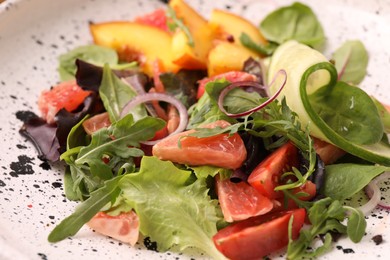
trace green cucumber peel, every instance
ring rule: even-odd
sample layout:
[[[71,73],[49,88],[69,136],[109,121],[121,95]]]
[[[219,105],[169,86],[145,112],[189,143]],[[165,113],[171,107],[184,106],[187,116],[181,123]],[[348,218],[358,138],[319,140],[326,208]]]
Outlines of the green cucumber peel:
[[[310,103],[309,96],[306,90],[306,86],[309,76],[314,72],[320,70],[325,70],[329,72],[330,78],[328,84],[322,88],[329,88],[328,92],[333,90],[331,89],[336,85],[337,79],[337,72],[333,65],[327,62],[321,62],[310,67],[305,71],[301,78],[299,89],[301,100],[305,110],[313,122],[321,131],[324,136],[332,143],[349,153],[369,161],[372,162],[390,166],[390,149],[385,143],[379,142],[367,145],[354,143],[346,139],[340,135],[334,130],[319,116]]]

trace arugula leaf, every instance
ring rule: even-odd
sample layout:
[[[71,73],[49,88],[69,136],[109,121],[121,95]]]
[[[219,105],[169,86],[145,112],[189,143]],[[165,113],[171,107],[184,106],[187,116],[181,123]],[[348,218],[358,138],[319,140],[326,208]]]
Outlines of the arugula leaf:
[[[204,179],[199,179],[192,183],[188,184],[191,175],[190,171],[183,170],[176,168],[172,162],[166,161],[161,161],[154,157],[142,157],[140,172],[128,175],[121,180],[120,185],[127,202],[133,207],[140,219],[140,230],[145,236],[149,236],[152,240],[157,242],[158,249],[162,251],[169,250],[173,245],[178,245],[182,250],[188,247],[195,247],[202,250],[214,259],[225,259],[221,253],[216,249],[211,238],[217,231],[216,225],[219,218],[217,215],[217,201],[211,200],[208,194],[208,190]]]
[[[109,66],[106,63],[103,70],[103,75],[100,87],[99,88],[99,94],[103,102],[104,106],[109,114],[110,121],[115,122],[119,120],[121,112],[125,105],[133,98],[138,94],[131,88],[131,87],[120,80],[111,70]],[[137,120],[148,115],[143,105],[139,105],[132,109],[131,113],[136,120]]]
[[[366,186],[373,179],[384,172],[389,170],[389,167],[382,166],[350,164],[346,163],[347,164],[339,164],[329,165],[325,167],[326,174],[325,175],[324,185],[322,189],[322,194],[323,194],[334,199],[343,200],[351,197]]]
[[[107,204],[109,203],[113,204],[118,196],[120,192],[118,185],[123,176],[119,176],[117,177],[105,182],[104,186],[97,190],[91,193],[91,197],[78,206],[73,214],[66,218],[58,225],[51,232],[48,237],[48,241],[54,243],[62,240],[68,237],[76,234],[82,226],[86,223],[96,214]]]
[[[142,156],[143,154],[142,150],[135,148],[129,148],[129,146],[138,147],[140,141],[145,141],[151,139],[157,131],[164,127],[165,123],[163,120],[156,118],[146,117],[134,123],[133,116],[129,114],[123,118],[109,128],[107,129],[103,128],[97,132],[92,137],[91,143],[87,146],[81,149],[75,162],[78,164],[82,164],[86,163],[92,165],[97,163],[105,155],[114,156],[118,156],[122,158],[135,157]]]
[[[237,122],[236,120],[228,116],[219,109],[216,97],[218,92],[222,91],[222,89],[228,86],[229,82],[225,80],[219,80],[211,82],[206,84],[205,89],[206,90],[204,94],[194,106],[190,108],[188,112],[190,116],[189,121],[187,128],[192,129],[197,127],[202,124],[210,123],[219,120],[224,120],[233,123]]]
[[[363,80],[365,76],[368,63],[368,54],[362,42],[357,40],[353,41],[349,41],[345,42],[342,46],[335,51],[332,58],[335,62],[335,66],[338,72],[338,79],[347,82],[351,84],[359,84]]]
[[[330,233],[335,232],[348,235],[350,239],[354,242],[360,241],[365,232],[366,222],[363,214],[355,208],[344,206],[337,200],[333,200],[328,197],[310,204],[310,206],[306,203],[309,208],[308,213],[308,217],[311,224],[310,228],[301,230],[299,238],[293,242],[290,232],[290,238],[287,253],[287,259],[300,259],[317,257],[330,249],[332,240]],[[323,236],[324,240],[322,244],[313,249],[312,244],[318,236]],[[347,215],[348,219],[347,226],[342,224]],[[284,192],[288,197],[293,198],[290,192]],[[291,231],[291,224],[289,228]]]
[[[321,48],[325,40],[323,29],[316,16],[310,8],[306,5],[296,2],[289,6],[280,8],[269,14],[267,16],[260,24],[260,29],[263,34],[268,40],[281,44],[289,40],[295,40],[307,45],[309,45],[317,49]]]
[[[344,206],[345,209],[349,210],[348,222],[347,227],[347,233],[349,237],[354,243],[358,243],[361,240],[365,233],[365,231],[367,224],[365,220],[364,214],[359,210],[351,207],[348,207]]]
[[[188,27],[183,23],[182,19],[179,19],[177,16],[175,10],[171,7],[169,5],[166,13],[167,17],[171,19],[172,23],[168,23],[168,28],[171,30],[169,31],[173,31],[177,28],[181,29],[185,34],[188,40],[188,44],[190,47],[194,47],[194,40],[190,31]]]
[[[261,55],[268,56],[272,55],[276,48],[277,48],[277,44],[271,42],[266,45],[261,45],[256,43],[251,39],[249,35],[244,32],[240,35],[240,40],[241,44],[247,48],[260,54]]]
[[[68,164],[71,176],[67,176],[67,193],[71,199],[83,200],[89,196],[91,192],[102,186],[104,181],[112,178],[115,176],[129,173],[134,171],[135,167],[133,161],[133,157],[138,157],[143,155],[143,151],[139,149],[139,142],[151,139],[155,134],[155,132],[162,128],[166,123],[158,118],[146,117],[134,123],[132,115],[130,114],[113,124],[108,128],[103,128],[96,132],[92,136],[91,141],[88,145],[75,147],[62,154],[61,158]],[[107,163],[102,162],[105,157],[109,162]]]

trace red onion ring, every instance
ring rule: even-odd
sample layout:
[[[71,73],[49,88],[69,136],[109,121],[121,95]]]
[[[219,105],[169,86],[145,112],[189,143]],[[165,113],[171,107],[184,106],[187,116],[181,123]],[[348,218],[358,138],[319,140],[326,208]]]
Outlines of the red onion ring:
[[[180,122],[178,127],[173,132],[168,135],[169,136],[179,133],[186,129],[188,121],[188,115],[186,107],[176,98],[170,95],[162,93],[146,93],[137,96],[125,105],[120,115],[121,118],[128,114],[132,108],[140,104],[147,102],[156,100],[166,102],[171,104],[176,107],[179,113],[180,118]],[[153,145],[157,143],[166,138],[166,137],[158,140],[148,141],[141,142],[144,144],[149,145]]]
[[[287,81],[287,74],[285,70],[279,70],[274,77],[272,81],[269,85],[269,86],[273,85],[277,78],[279,74],[283,74],[284,75],[284,79],[282,84],[276,93],[272,96],[266,101],[260,105],[251,109],[247,111],[235,114],[230,113],[225,110],[223,106],[223,103],[224,99],[228,92],[235,88],[240,87],[252,87],[263,90],[266,89],[264,86],[256,82],[235,82],[231,84],[222,91],[218,99],[218,105],[221,111],[225,113],[227,116],[235,118],[238,117],[246,116],[263,108],[276,99],[276,98],[280,93],[284,87]]]
[[[381,192],[378,186],[378,183],[385,180],[390,180],[390,172],[384,172],[384,173],[375,178],[366,186],[365,191],[367,195],[370,199],[368,202],[359,208],[363,213],[365,216],[378,206],[388,210],[390,209],[390,205],[385,203],[381,201]]]

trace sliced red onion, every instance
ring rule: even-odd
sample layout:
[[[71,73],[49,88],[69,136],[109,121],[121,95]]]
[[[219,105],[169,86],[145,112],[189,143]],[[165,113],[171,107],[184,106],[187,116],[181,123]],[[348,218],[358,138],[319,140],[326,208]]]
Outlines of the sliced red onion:
[[[357,209],[360,209],[364,215],[367,215],[376,208],[381,198],[381,193],[379,188],[375,182],[376,181],[372,181],[366,186],[365,190],[370,199],[367,203]]]
[[[256,82],[248,82],[250,81],[242,82],[235,82],[231,84],[222,91],[219,97],[218,101],[218,105],[221,111],[223,112],[230,117],[235,117],[233,118],[239,117],[246,116],[263,108],[276,99],[276,98],[280,93],[285,85],[287,80],[287,74],[285,70],[279,70],[274,77],[272,81],[269,85],[269,86],[273,85],[280,73],[284,76],[284,79],[282,84],[276,93],[263,103],[262,104],[247,111],[235,114],[230,113],[225,110],[223,106],[223,102],[227,94],[233,89],[239,87],[251,87],[256,88],[260,90],[264,90],[267,88],[262,85]]]
[[[387,171],[375,178],[372,182],[378,187],[378,183],[382,182],[383,181],[390,181],[390,171]],[[379,206],[385,209],[389,210],[390,208],[390,204],[384,202],[380,199],[379,198],[378,206]],[[367,194],[370,198],[371,197],[369,192],[368,190]],[[379,188],[378,189],[379,191]]]
[[[131,87],[136,91],[138,95],[145,94],[146,92],[143,85],[141,84],[141,80],[139,75],[135,75],[123,78],[121,78],[122,82],[123,82]],[[151,104],[145,104],[145,106],[150,115],[154,117],[157,117],[157,114],[155,110]]]
[[[188,121],[188,115],[186,107],[176,98],[170,95],[162,93],[146,93],[137,96],[128,103],[126,105],[123,109],[120,116],[121,118],[128,114],[134,107],[140,104],[151,101],[161,101],[169,103],[176,107],[179,113],[180,121],[179,125],[176,130],[169,135],[173,135],[181,132],[186,129]],[[153,145],[164,139],[151,141],[147,141],[141,142],[144,144]]]
[[[367,203],[359,208],[366,216],[369,213],[378,206],[379,206],[385,209],[390,209],[390,205],[385,203],[381,201],[381,192],[378,186],[378,183],[385,180],[390,180],[390,172],[385,172],[374,179],[366,186],[365,191],[367,195],[370,199]]]

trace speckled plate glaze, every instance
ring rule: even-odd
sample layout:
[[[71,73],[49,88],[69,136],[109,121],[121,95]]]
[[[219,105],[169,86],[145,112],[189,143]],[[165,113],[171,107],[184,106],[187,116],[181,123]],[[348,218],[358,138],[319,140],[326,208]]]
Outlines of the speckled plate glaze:
[[[56,71],[58,56],[74,47],[92,42],[87,27],[89,21],[104,21],[125,19],[131,19],[138,15],[164,5],[161,1],[125,0],[69,0],[65,1],[35,0],[13,1],[8,0],[0,5],[0,135],[1,146],[0,167],[0,259],[192,259],[208,258],[202,254],[195,251],[189,251],[183,254],[169,252],[161,253],[146,249],[143,239],[133,248],[94,233],[89,228],[84,228],[74,237],[55,244],[47,243],[47,235],[63,218],[71,213],[76,204],[65,199],[62,184],[63,164],[50,165],[39,160],[36,152],[31,143],[18,134],[18,130],[22,124],[16,117],[18,112],[28,110],[37,112],[36,101],[40,92],[59,81]],[[367,1],[363,0],[341,0],[313,1],[305,0],[313,9],[321,21],[328,39],[326,55],[328,55],[344,41],[348,39],[361,39],[369,51],[370,60],[367,76],[361,86],[382,101],[390,104],[390,92],[388,76],[390,67],[390,2],[386,0]],[[335,244],[332,251],[322,259],[339,259],[347,257],[356,257],[360,259],[390,259],[390,230],[389,211],[377,209],[368,218],[367,234],[358,245],[342,239]],[[208,1],[202,0],[188,0],[189,3],[207,17],[213,8],[226,9],[249,18],[256,24],[269,12],[277,7],[293,2],[285,0],[229,0]],[[372,236],[382,234],[385,242],[377,246],[372,240]],[[283,251],[274,255],[275,258],[283,257]]]

